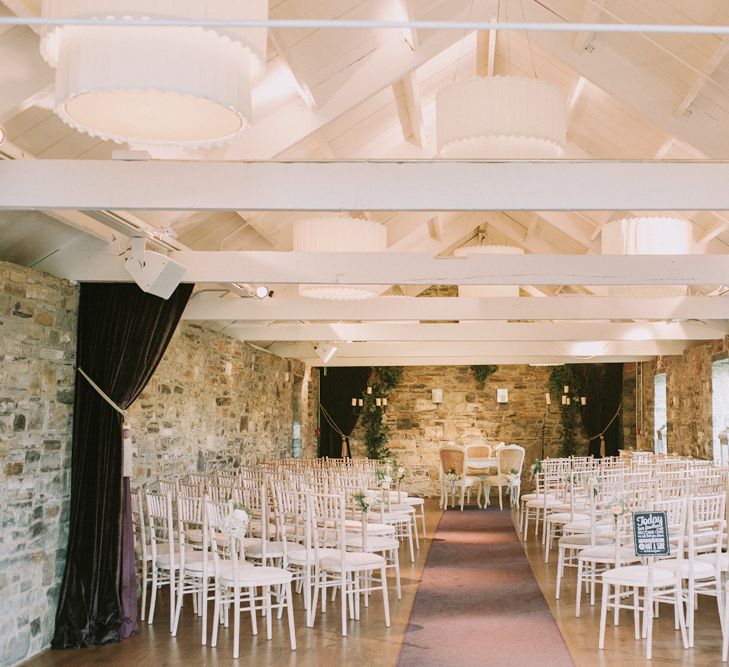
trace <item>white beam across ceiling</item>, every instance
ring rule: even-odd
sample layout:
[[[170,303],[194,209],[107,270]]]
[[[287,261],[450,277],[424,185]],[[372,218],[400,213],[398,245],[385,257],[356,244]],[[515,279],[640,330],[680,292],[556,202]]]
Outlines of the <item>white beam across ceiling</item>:
[[[351,357],[338,355],[325,366],[332,367],[412,366],[464,366],[488,364],[505,365],[524,365],[528,364],[547,365],[557,365],[567,363],[637,363],[655,360],[655,355],[622,355],[616,356],[608,355],[585,359],[566,358],[562,356],[524,356],[477,355],[466,356],[450,355],[446,351],[436,356],[394,356]],[[272,351],[278,349],[276,345],[268,349],[279,356],[298,359],[313,367],[324,367],[322,360],[311,351],[299,350],[297,354],[286,355]]]
[[[729,210],[729,162],[565,161],[521,161],[501,162],[447,161],[258,162],[254,163],[158,161],[139,162],[76,160],[32,160],[24,161],[0,161],[0,208],[14,209],[68,208],[72,209],[263,210],[324,211],[360,210],[415,211],[555,210]]]
[[[464,298],[438,297],[416,298],[377,298],[361,301],[331,301],[300,298],[285,299],[275,298],[265,300],[213,298],[198,294],[190,300],[182,319],[202,321],[219,320],[251,321],[396,320],[580,320],[604,319],[609,320],[720,320],[729,319],[729,297],[686,296],[656,299],[650,298],[573,296],[534,298],[523,297],[505,298]]]
[[[185,282],[221,282],[391,285],[395,284],[532,285],[632,285],[661,286],[681,284],[723,285],[729,273],[729,255],[644,255],[640,256],[554,255],[472,255],[468,257],[434,257],[427,253],[389,252],[371,253],[345,252],[207,251],[183,251],[171,253],[171,257],[186,266]],[[58,259],[49,258],[49,263],[60,262],[51,273],[80,281],[127,281],[129,277],[124,268],[122,259],[103,249],[97,252],[80,250],[71,251]]]
[[[340,323],[322,324],[294,324],[246,325],[234,324],[225,330],[239,339],[255,341],[443,341],[578,341],[593,340],[616,341],[659,340],[714,340],[723,338],[728,331],[726,326],[712,326],[695,322],[673,323],[577,323],[573,322],[529,323],[481,323],[472,322],[464,324],[438,323],[416,324],[382,323],[344,324]]]
[[[415,356],[445,359],[452,357],[530,357],[536,360],[540,357],[562,357],[562,361],[576,362],[606,356],[662,356],[681,355],[687,346],[686,342],[676,341],[612,341],[591,343],[589,349],[580,342],[558,341],[542,342],[516,341],[480,342],[460,341],[432,342],[427,341],[414,344],[410,342],[355,342],[338,344],[341,356],[353,359],[364,357],[382,359],[385,364],[388,357],[400,357]],[[276,342],[269,349],[279,356],[299,358],[317,358],[311,342]]]

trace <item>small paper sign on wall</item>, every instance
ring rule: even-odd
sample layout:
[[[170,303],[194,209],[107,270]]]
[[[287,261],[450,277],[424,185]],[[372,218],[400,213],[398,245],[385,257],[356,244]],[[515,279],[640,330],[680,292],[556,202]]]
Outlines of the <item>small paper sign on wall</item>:
[[[634,512],[633,517],[633,526],[635,549],[636,556],[670,556],[670,549],[667,512]]]

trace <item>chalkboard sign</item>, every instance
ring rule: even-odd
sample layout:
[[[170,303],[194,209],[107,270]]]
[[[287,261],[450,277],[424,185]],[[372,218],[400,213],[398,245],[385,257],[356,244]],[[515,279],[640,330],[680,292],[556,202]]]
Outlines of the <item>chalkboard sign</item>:
[[[633,527],[636,556],[670,556],[670,551],[667,517],[667,512],[634,512],[633,517]]]

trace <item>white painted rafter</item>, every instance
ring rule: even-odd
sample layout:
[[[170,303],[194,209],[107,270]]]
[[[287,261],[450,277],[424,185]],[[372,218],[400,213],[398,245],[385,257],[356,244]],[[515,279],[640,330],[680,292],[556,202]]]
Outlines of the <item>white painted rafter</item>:
[[[498,255],[459,257],[434,257],[428,253],[410,252],[382,252],[378,253],[340,252],[204,251],[172,252],[172,258],[188,267],[184,280],[188,282],[222,282],[392,285],[397,284],[530,285],[635,285],[658,286],[681,284],[724,284],[729,273],[729,255],[626,255]],[[70,251],[66,257],[49,260],[60,276],[78,280],[128,281],[129,276],[124,269],[122,260],[102,250],[96,252],[85,250]]]
[[[729,297],[684,296],[661,299],[629,297],[568,296],[537,298],[520,297],[489,299],[439,297],[417,298],[376,298],[358,302],[314,300],[302,298],[255,300],[235,300],[216,298],[205,295],[195,295],[187,307],[182,318],[201,321],[217,320],[258,321],[320,321],[393,320],[528,320],[626,320],[630,319],[675,321],[690,320],[729,320]]]
[[[354,210],[383,211],[588,210],[729,210],[729,162],[611,161],[474,162],[442,161],[404,162],[264,162],[257,163],[157,161],[139,162],[67,160],[33,160],[25,161],[0,161],[0,208],[19,209],[59,208],[84,209],[247,210],[340,211]]]
[[[424,148],[426,139],[424,132],[422,106],[417,78],[415,72],[410,72],[393,85],[393,92],[404,139],[413,143],[420,148]]]
[[[595,340],[610,341],[685,340],[714,340],[723,338],[727,332],[727,327],[693,322],[675,323],[581,323],[577,322],[551,323],[471,323],[462,324],[442,323],[415,324],[379,323],[345,324],[341,323],[319,324],[232,324],[229,329],[238,338],[256,341],[414,341],[525,341],[576,341]]]

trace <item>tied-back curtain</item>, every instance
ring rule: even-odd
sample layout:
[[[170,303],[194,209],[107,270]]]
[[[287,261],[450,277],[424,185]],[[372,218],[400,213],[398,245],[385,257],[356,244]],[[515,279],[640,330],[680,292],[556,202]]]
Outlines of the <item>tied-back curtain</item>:
[[[52,644],[54,648],[75,648],[121,640],[136,631],[136,584],[129,480],[122,477],[122,416],[97,393],[87,380],[77,373],[75,386],[70,527],[65,570],[57,609],[55,633]],[[82,284],[80,295],[77,352],[77,365],[122,409],[127,409],[142,391],[161,360],[192,292],[193,285],[180,285],[168,300],[144,293],[134,284],[97,284]]]
[[[339,429],[349,437],[356,424],[358,417],[351,405],[351,399],[362,397],[371,373],[371,367],[356,367],[350,368],[335,367],[326,369],[326,376],[323,370],[320,376],[320,403],[327,411]],[[342,446],[342,436],[331,427],[326,418],[322,415],[320,421],[320,438],[319,455],[337,458],[341,456]],[[351,455],[349,448],[349,440],[347,437],[347,453]]]
[[[589,437],[605,431],[605,455],[616,456],[623,445],[622,412],[613,420],[621,404],[623,396],[623,363],[608,363],[606,364],[583,364],[575,367],[579,374],[584,393],[587,397],[587,405],[582,409],[583,427]],[[595,438],[588,443],[588,453],[598,457],[600,453],[600,438]]]

